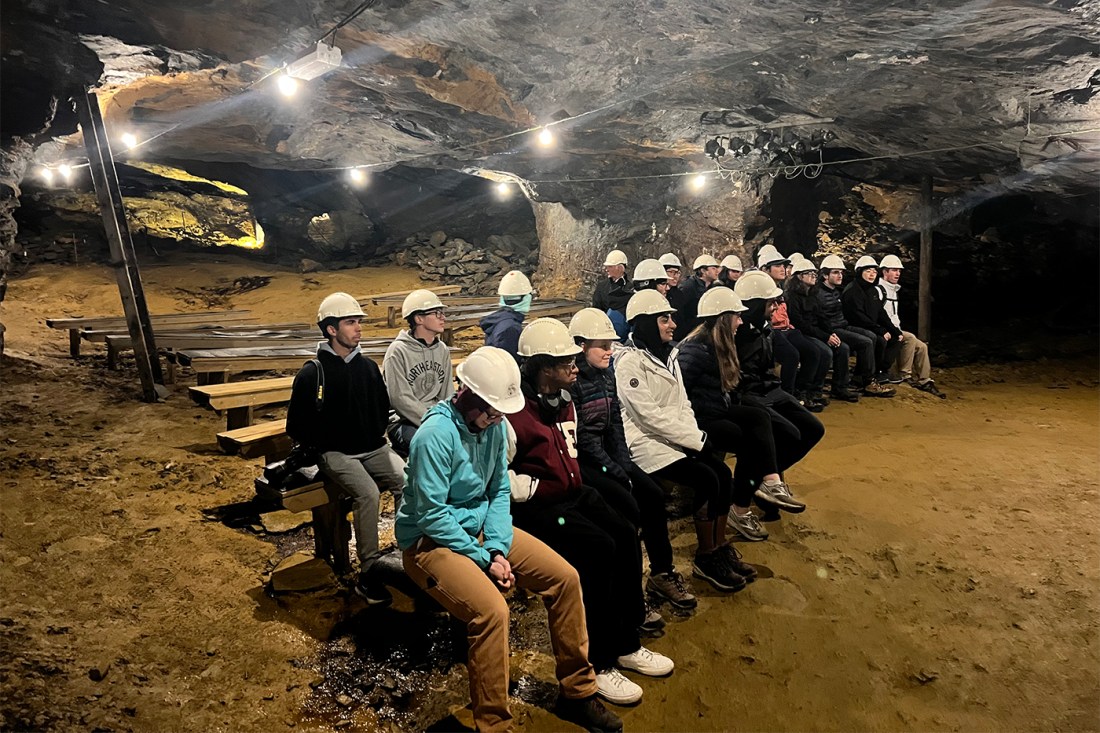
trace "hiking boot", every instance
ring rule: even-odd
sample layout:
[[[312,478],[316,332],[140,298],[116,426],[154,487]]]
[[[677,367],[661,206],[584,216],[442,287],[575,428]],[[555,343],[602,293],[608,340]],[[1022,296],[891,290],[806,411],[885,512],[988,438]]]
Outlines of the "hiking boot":
[[[708,553],[696,555],[693,565],[693,575],[710,583],[715,589],[725,592],[735,592],[743,589],[747,583],[742,577],[734,572],[726,562],[722,553],[716,551]]]
[[[755,514],[750,511],[742,515],[736,513],[731,506],[727,519],[728,525],[745,539],[749,541],[762,541],[767,539],[769,535],[767,531],[761,524]]]
[[[935,386],[934,381],[930,379],[925,382],[913,385],[915,389],[922,391],[935,396],[941,399],[946,399],[946,394],[942,392]]]
[[[576,724],[583,728],[591,733],[618,733],[623,731],[623,721],[616,715],[605,707],[596,695],[587,698],[577,699],[569,699],[559,695],[555,711],[559,718]]]
[[[697,600],[688,587],[684,578],[681,574],[674,570],[667,573],[651,574],[646,584],[647,592],[667,601],[676,608],[685,609],[691,609],[697,607]]]
[[[662,677],[671,674],[674,668],[674,663],[670,658],[641,646],[635,652],[617,658],[618,667],[652,677]]]
[[[392,603],[393,598],[390,592],[377,574],[369,570],[360,572],[353,587],[354,592],[364,600],[370,606],[387,606]]]
[[[838,389],[834,389],[831,394],[832,398],[851,403],[859,403],[859,394],[847,388],[840,388]]]
[[[876,380],[872,379],[863,387],[863,395],[868,396],[889,398],[895,396],[895,390],[891,387],[881,385]]]
[[[620,705],[628,705],[638,702],[642,696],[642,688],[628,679],[617,669],[613,667],[596,673],[596,678],[599,696],[612,703]]]
[[[777,483],[763,483],[755,490],[755,497],[770,503],[785,511],[793,513],[800,513],[806,509],[806,505],[793,497],[788,486],[785,482],[781,481]]]
[[[639,628],[639,632],[649,635],[659,635],[666,624],[658,609],[651,605],[648,599],[645,600],[644,617],[643,621]]]
[[[716,552],[723,553],[725,561],[734,572],[739,575],[748,583],[752,583],[757,578],[758,572],[753,566],[743,562],[741,553],[729,543],[719,548]]]

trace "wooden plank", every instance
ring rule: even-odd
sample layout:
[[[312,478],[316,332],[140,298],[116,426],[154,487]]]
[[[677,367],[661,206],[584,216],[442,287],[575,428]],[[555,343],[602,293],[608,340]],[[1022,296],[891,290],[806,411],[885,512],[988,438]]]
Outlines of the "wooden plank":
[[[159,333],[157,337],[158,348],[179,351],[190,349],[210,349],[273,346],[305,347],[312,346],[314,351],[319,339],[317,333],[299,332],[286,332],[267,335],[257,335],[253,336],[229,333],[223,334],[214,332],[207,334],[167,334],[162,337]],[[113,334],[105,337],[108,348],[120,351],[129,348],[129,336]]]
[[[543,317],[557,317],[563,320],[568,320],[574,314],[588,305],[578,301],[556,300],[537,301],[532,304],[531,309],[527,315],[526,320],[532,320]],[[474,312],[467,312],[457,318],[448,318],[446,322],[446,329],[442,337],[443,341],[448,344],[452,343],[454,332],[477,325],[483,317],[492,313],[497,309],[483,310]]]
[[[252,425],[248,427],[225,431],[217,434],[218,445],[227,453],[239,455],[245,458],[253,458],[277,453],[281,447],[288,452],[294,443],[286,433],[286,419]]]
[[[481,306],[496,305],[499,301],[499,296],[460,296],[458,297],[448,297],[443,300],[449,314],[453,312],[453,308],[461,306]],[[387,308],[386,326],[391,327],[396,327],[401,308],[404,298],[391,300],[387,299],[375,299],[385,303]]]
[[[442,296],[455,294],[461,292],[461,286],[449,285],[444,286],[435,286],[423,288],[414,288],[406,290],[385,292],[355,297],[361,306],[372,305],[380,305],[374,300],[381,298],[399,297],[402,299],[414,290],[419,289],[425,289]]]
[[[205,336],[213,333],[240,334],[244,335],[253,334],[280,333],[290,332],[301,333],[309,332],[316,333],[319,340],[320,334],[312,324],[302,323],[269,324],[241,323],[234,324],[234,320],[225,321],[219,320],[209,322],[205,321],[193,323],[175,323],[156,330],[158,346],[162,343],[162,337],[177,336]],[[108,336],[127,336],[125,329],[104,328],[106,329],[87,329],[78,332],[82,339],[94,343],[104,343]],[[251,315],[247,320],[256,320]]]
[[[126,322],[125,317],[117,316],[94,316],[92,317],[71,317],[46,319],[46,325],[50,328],[61,330],[68,330],[73,328],[82,329],[111,328],[118,327],[124,329]],[[162,314],[152,314],[150,318],[153,326],[197,319],[223,319],[228,316],[250,316],[251,310],[225,310],[223,311],[208,311]],[[243,317],[236,320],[245,320]]]

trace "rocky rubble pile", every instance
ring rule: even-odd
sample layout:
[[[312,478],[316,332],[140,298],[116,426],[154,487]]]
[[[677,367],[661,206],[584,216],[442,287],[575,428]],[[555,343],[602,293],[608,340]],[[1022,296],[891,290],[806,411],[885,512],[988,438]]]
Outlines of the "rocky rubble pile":
[[[462,286],[465,293],[476,294],[494,294],[501,275],[510,270],[518,269],[530,275],[538,264],[537,237],[533,235],[489,235],[483,245],[479,246],[457,237],[451,238],[443,230],[409,236],[404,240],[380,247],[376,254],[376,261],[391,262],[400,266],[419,267],[422,280]]]

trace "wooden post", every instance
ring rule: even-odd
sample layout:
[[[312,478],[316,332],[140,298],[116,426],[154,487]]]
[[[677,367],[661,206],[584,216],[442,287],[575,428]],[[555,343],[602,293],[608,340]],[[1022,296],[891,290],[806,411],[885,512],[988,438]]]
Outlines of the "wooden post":
[[[919,268],[918,313],[918,338],[926,343],[930,341],[931,319],[932,238],[932,228],[935,214],[932,193],[932,177],[927,175],[922,178],[921,189],[921,209],[922,213]]]
[[[89,166],[105,229],[128,328],[135,353],[144,401],[151,402],[167,395],[159,362],[156,357],[156,347],[133,244],[128,227],[120,189],[108,138],[96,94],[90,90],[75,100],[89,162]]]

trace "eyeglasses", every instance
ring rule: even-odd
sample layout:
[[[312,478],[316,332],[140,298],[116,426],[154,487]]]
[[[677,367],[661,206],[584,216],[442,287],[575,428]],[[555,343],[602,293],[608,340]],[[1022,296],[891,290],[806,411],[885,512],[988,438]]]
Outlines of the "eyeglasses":
[[[488,407],[484,412],[485,415],[489,420],[494,421],[502,419],[504,417],[504,413],[499,411],[492,407]]]
[[[444,309],[434,309],[434,310],[422,312],[424,316],[433,316],[440,319],[444,319],[446,317]]]
[[[575,364],[574,357],[563,357],[553,362],[554,368],[572,368]]]

